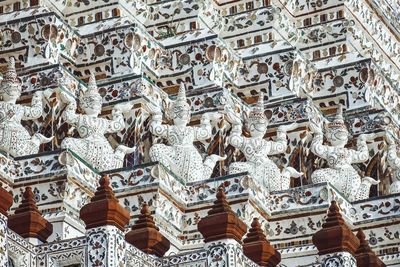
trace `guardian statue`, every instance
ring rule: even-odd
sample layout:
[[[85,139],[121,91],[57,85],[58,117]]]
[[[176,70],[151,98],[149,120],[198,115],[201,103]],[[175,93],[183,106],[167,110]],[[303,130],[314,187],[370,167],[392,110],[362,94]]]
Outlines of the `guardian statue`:
[[[282,154],[287,150],[287,131],[295,129],[298,125],[295,123],[289,125],[281,126],[277,129],[277,134],[276,141],[270,141],[264,140],[268,124],[268,119],[265,114],[264,107],[263,94],[261,93],[257,104],[250,112],[245,120],[246,127],[250,133],[250,137],[246,137],[242,135],[242,123],[238,113],[234,112],[229,105],[225,109],[228,121],[232,124],[232,131],[228,138],[228,142],[243,153],[247,162],[235,162],[230,164],[229,169],[229,174],[248,172],[250,176],[266,189],[267,192],[290,189],[290,177],[299,177],[303,174],[298,172],[293,168],[288,166],[281,172],[277,165],[267,156],[271,155]]]
[[[101,172],[102,171],[119,168],[123,167],[124,158],[126,154],[131,153],[136,149],[120,145],[114,150],[104,135],[108,133],[118,132],[124,129],[125,125],[123,112],[130,110],[132,106],[131,104],[122,104],[116,105],[112,111],[112,120],[97,117],[101,113],[102,103],[102,98],[99,94],[94,75],[93,74],[90,78],[87,90],[81,95],[79,103],[81,108],[85,114],[76,114],[77,103],[74,98],[64,91],[60,93],[61,100],[68,105],[63,114],[63,119],[69,124],[75,127],[79,134],[80,138],[73,138],[69,137],[64,139],[61,144],[61,148],[70,149],[85,161]]]
[[[152,114],[150,126],[150,130],[153,135],[164,138],[168,141],[168,145],[162,144],[155,144],[150,148],[149,153],[151,160],[159,162],[179,177],[185,182],[190,182],[202,180],[210,178],[213,170],[217,162],[226,159],[218,155],[211,155],[207,157],[204,162],[202,157],[194,145],[193,141],[202,141],[211,137],[212,128],[209,115],[203,114],[199,127],[186,126],[190,121],[190,106],[187,102],[185,90],[185,86],[181,83],[177,98],[170,106],[167,111],[168,115],[173,121],[174,125],[167,125],[162,123],[162,116],[161,109],[152,103],[147,105],[149,112]]]
[[[341,104],[338,109],[337,114],[333,121],[327,124],[326,137],[330,145],[323,145],[323,134],[322,125],[311,119],[310,128],[314,134],[311,146],[311,151],[317,156],[326,160],[329,168],[318,169],[314,171],[311,176],[312,183],[329,182],[350,201],[360,200],[368,198],[371,185],[377,185],[379,182],[370,177],[364,177],[363,180],[351,164],[356,163],[360,163],[368,161],[369,157],[368,147],[366,142],[374,139],[375,134],[361,134],[357,140],[357,150],[344,148],[348,141],[349,133],[343,119],[342,110]]]
[[[400,159],[397,155],[397,147],[395,142],[392,136],[388,133],[386,135],[386,139],[388,144],[387,159],[389,165],[393,170],[393,181],[389,188],[389,193],[391,194],[400,193]]]
[[[42,116],[43,110],[42,100],[43,96],[43,91],[36,91],[33,96],[31,104],[31,107],[15,104],[21,95],[21,84],[17,76],[14,58],[10,58],[8,63],[7,70],[0,85],[0,95],[2,99],[0,102],[0,150],[1,150],[15,157],[39,153],[40,144],[46,143],[52,140],[52,137],[48,138],[38,133],[31,136],[21,123],[22,120],[32,120],[37,119]]]

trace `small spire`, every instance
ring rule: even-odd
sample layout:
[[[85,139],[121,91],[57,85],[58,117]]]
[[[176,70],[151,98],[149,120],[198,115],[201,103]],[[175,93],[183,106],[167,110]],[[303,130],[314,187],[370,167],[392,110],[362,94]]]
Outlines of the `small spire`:
[[[110,176],[106,175],[101,177],[99,181],[99,186],[96,190],[95,195],[92,197],[91,202],[82,207],[80,211],[80,218],[84,221],[86,225],[86,229],[90,229],[102,226],[108,225],[112,225],[118,227],[122,232],[125,227],[129,222],[130,217],[129,212],[120,205],[114,194],[110,185],[109,177]]]
[[[346,224],[340,213],[339,208],[336,201],[332,201],[328,211],[326,222],[322,224],[322,229],[315,233],[312,238],[314,244],[318,249],[320,255],[339,252],[349,252],[354,256],[357,249],[359,245],[359,241],[348,226]]]
[[[222,185],[218,187],[216,195],[217,199],[211,209],[206,217],[202,218],[198,224],[198,229],[203,236],[206,243],[209,242],[224,239],[233,239],[240,243],[241,243],[242,238],[246,232],[247,227],[232,210],[227,201],[223,186]]]
[[[386,266],[372,250],[369,245],[365,238],[365,234],[363,232],[361,228],[360,228],[357,233],[357,237],[360,241],[360,245],[357,250],[356,255],[357,267],[362,267],[366,266],[371,267],[382,267]]]
[[[98,92],[98,88],[96,83],[96,79],[94,73],[91,73],[88,84],[87,92],[86,90],[85,95],[90,94],[90,95],[95,94],[99,94]]]
[[[13,198],[11,194],[2,187],[2,183],[0,181],[0,213],[6,216],[8,216],[8,214],[7,212],[12,205],[13,201]]]
[[[265,234],[264,234],[258,219],[254,218],[246,237],[243,241],[243,251],[245,256],[246,256],[256,263],[261,266],[265,266],[274,267],[278,265],[281,260],[281,256],[279,252],[272,246],[266,238]]]
[[[17,233],[24,238],[36,238],[43,242],[45,242],[50,235],[51,235],[53,231],[53,227],[51,223],[44,219],[42,215],[38,209],[34,199],[34,194],[32,191],[31,187],[26,187],[21,204],[15,211],[14,215],[10,216],[8,222],[8,227],[12,230]]]
[[[257,108],[263,111],[264,111],[264,93],[262,92],[260,92],[259,97],[257,103]]]
[[[163,236],[159,231],[159,228],[156,226],[147,203],[144,203],[143,205],[138,219],[132,227],[130,231],[125,235],[125,240],[137,248],[148,254],[153,254],[161,258],[170,248],[170,243],[168,239]]]
[[[178,90],[177,100],[184,101],[186,102],[186,90],[185,85],[182,81],[182,83],[180,83],[179,92]]]

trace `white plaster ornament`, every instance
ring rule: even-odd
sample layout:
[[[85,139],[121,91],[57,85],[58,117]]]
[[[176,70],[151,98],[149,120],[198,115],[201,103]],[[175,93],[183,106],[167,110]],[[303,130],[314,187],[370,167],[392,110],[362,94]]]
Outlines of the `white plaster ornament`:
[[[214,154],[206,157],[205,161],[192,142],[205,140],[211,137],[211,133],[212,129],[209,114],[203,114],[199,127],[186,126],[190,121],[190,107],[187,102],[184,84],[181,83],[177,97],[167,109],[167,114],[173,121],[174,125],[168,125],[162,124],[162,115],[160,107],[153,104],[148,104],[147,108],[151,116],[150,130],[153,135],[164,138],[168,141],[168,145],[162,144],[155,144],[150,148],[149,153],[151,160],[159,162],[175,174],[185,182],[190,182],[202,180],[210,178],[213,170],[217,162],[226,158]],[[162,175],[160,171],[158,175],[153,172],[154,176]]]
[[[242,123],[238,113],[234,112],[231,106],[226,106],[225,111],[228,120],[232,125],[232,130],[228,140],[230,144],[241,151],[245,156],[247,162],[235,162],[230,164],[229,169],[229,174],[248,172],[250,176],[266,189],[267,192],[282,190],[290,189],[290,177],[299,177],[303,174],[291,167],[287,167],[281,172],[277,165],[273,161],[269,159],[268,155],[272,155],[281,154],[285,152],[287,148],[287,131],[295,129],[298,125],[295,123],[288,125],[280,126],[277,130],[277,134],[276,141],[268,141],[264,139],[268,124],[268,120],[264,112],[264,107],[263,94],[261,93],[257,104],[249,113],[245,119],[246,128],[249,130],[251,137],[248,138],[242,135]]]
[[[37,91],[34,93],[30,107],[21,105],[15,103],[21,95],[21,83],[18,78],[15,67],[15,59],[11,57],[8,63],[7,70],[0,85],[0,94],[2,101],[0,101],[0,150],[1,150],[15,157],[35,154],[39,152],[40,145],[51,141],[53,137],[48,138],[36,132],[32,137],[21,123],[22,120],[35,120],[42,116],[43,112],[43,108],[42,99],[44,95],[42,91]]]
[[[387,161],[389,165],[392,169],[393,170],[392,175],[393,181],[389,188],[389,193],[391,194],[400,193],[400,159],[397,155],[397,147],[395,142],[392,136],[387,131],[386,135],[386,139],[388,144],[387,153]]]
[[[118,145],[114,151],[104,134],[118,132],[125,128],[123,113],[131,109],[133,104],[127,103],[115,105],[112,111],[112,120],[97,117],[101,113],[102,103],[102,98],[99,94],[94,75],[93,74],[90,78],[87,90],[81,95],[79,103],[85,114],[76,114],[77,105],[75,99],[65,92],[60,92],[60,98],[67,106],[63,114],[63,119],[69,124],[76,127],[79,134],[80,138],[74,138],[68,137],[63,140],[61,144],[61,148],[70,149],[85,161],[101,172],[102,171],[119,168],[123,167],[124,156],[135,151],[135,147],[131,148],[123,145]]]
[[[370,177],[364,177],[363,180],[351,164],[364,162],[368,161],[369,157],[368,147],[366,142],[374,139],[375,134],[361,134],[357,140],[357,150],[344,148],[348,141],[349,134],[342,116],[342,106],[340,105],[336,116],[334,120],[326,125],[326,137],[330,145],[323,145],[323,138],[322,125],[311,119],[310,124],[311,130],[314,134],[311,146],[311,151],[317,156],[326,160],[329,167],[316,170],[311,174],[311,179],[314,184],[324,182],[329,182],[350,201],[360,200],[368,198],[371,185],[375,185],[380,182]]]

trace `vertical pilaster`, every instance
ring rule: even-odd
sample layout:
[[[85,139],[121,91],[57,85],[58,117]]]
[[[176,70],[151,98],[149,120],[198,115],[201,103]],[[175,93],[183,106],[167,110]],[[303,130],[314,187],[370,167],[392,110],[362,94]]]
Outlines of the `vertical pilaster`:
[[[107,225],[106,226],[98,227],[87,230],[86,234],[87,238],[87,262],[85,266],[90,267],[124,267],[125,265],[124,255],[125,247],[124,233],[115,226]]]
[[[94,196],[88,204],[83,207],[80,212],[80,218],[84,221],[86,225],[87,247],[86,251],[87,255],[86,264],[87,267],[125,267],[125,249],[126,245],[123,232],[124,228],[129,223],[129,212],[122,207],[118,202],[109,184],[109,176],[103,176],[99,182],[100,185],[97,189]]]
[[[7,214],[8,209],[11,207],[13,199],[12,198],[11,194],[9,194],[6,190],[2,188],[2,184],[0,182],[0,266],[7,266],[8,262],[7,238],[8,219]]]

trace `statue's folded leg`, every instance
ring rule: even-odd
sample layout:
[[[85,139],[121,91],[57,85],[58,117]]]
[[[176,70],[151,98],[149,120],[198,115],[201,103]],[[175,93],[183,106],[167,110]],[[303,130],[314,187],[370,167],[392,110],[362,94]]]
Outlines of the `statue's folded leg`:
[[[157,161],[169,169],[175,165],[173,162],[174,154],[175,154],[172,147],[162,144],[155,144],[150,148],[149,153],[150,158],[153,162]]]
[[[231,174],[235,174],[239,173],[248,172],[250,176],[251,174],[252,176],[252,169],[249,163],[245,162],[235,162],[230,164],[228,173]]]
[[[320,169],[316,170],[312,173],[311,178],[313,184],[321,183],[326,182],[331,182],[331,180],[330,169]]]
[[[71,150],[79,156],[85,159],[87,154],[92,152],[87,150],[90,150],[88,149],[87,148],[87,141],[77,138],[72,138],[68,137],[70,138],[66,138],[62,141],[61,146],[62,149],[67,149]]]

